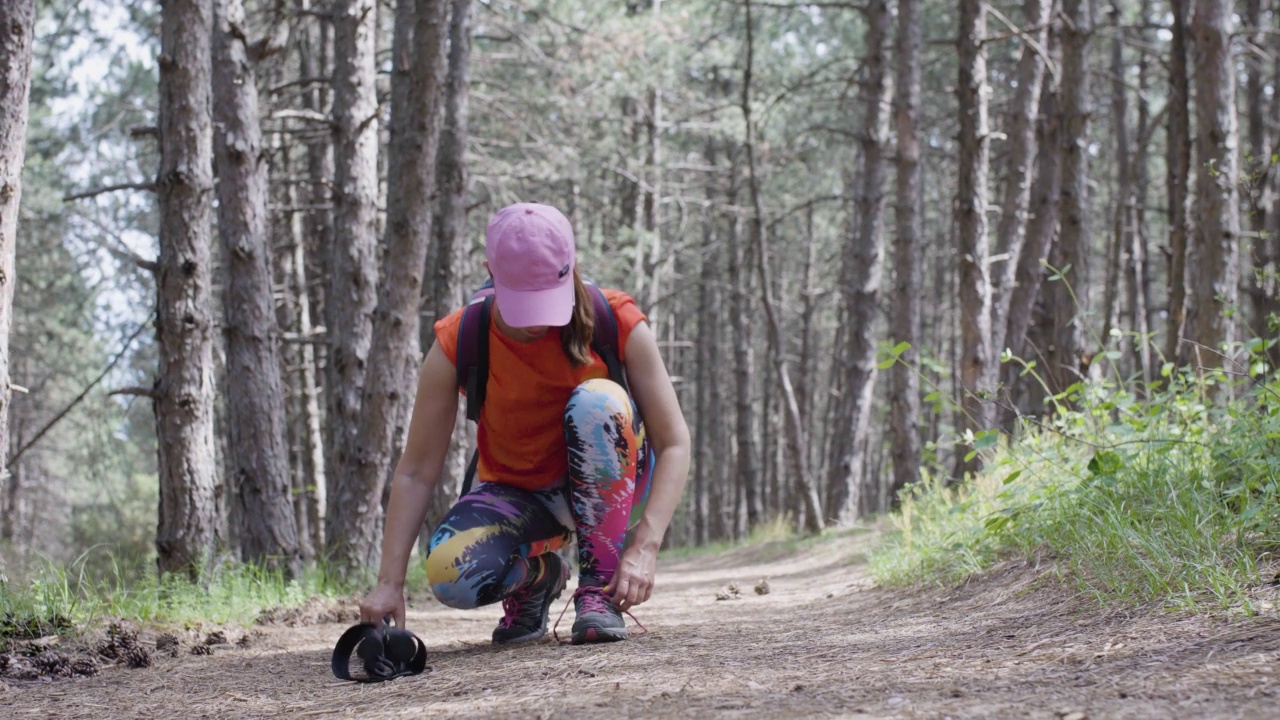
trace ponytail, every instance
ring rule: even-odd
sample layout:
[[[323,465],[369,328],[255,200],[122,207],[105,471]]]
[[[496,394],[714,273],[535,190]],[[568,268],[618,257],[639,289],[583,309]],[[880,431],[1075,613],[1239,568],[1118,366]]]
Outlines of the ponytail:
[[[569,324],[561,330],[562,348],[574,367],[581,367],[589,364],[592,359],[591,345],[593,338],[595,322],[593,302],[576,266],[573,272],[575,306]]]

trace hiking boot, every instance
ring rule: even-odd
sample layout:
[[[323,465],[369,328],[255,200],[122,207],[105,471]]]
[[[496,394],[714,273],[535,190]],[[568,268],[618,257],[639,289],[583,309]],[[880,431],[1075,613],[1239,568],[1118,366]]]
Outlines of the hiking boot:
[[[603,588],[593,584],[588,580],[583,580],[573,596],[577,618],[572,627],[571,642],[575,645],[591,643],[620,641],[629,638],[625,622],[620,611],[607,596]]]
[[[492,633],[492,643],[501,645],[527,642],[541,639],[546,634],[549,611],[552,605],[567,585],[569,569],[556,553],[550,552],[541,556],[546,567],[541,578],[518,590],[503,600],[504,616]]]

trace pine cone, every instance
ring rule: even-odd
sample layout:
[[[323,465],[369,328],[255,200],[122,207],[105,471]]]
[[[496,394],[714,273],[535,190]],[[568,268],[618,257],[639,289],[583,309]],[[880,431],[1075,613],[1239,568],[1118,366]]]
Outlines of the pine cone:
[[[177,636],[171,633],[165,633],[158,636],[155,641],[155,649],[158,651],[164,651],[178,646],[180,642]]]
[[[100,668],[96,660],[89,656],[84,656],[75,660],[72,664],[71,669],[74,675],[89,677],[98,675]]]
[[[137,669],[151,666],[151,654],[141,647],[135,647],[125,652],[124,659],[127,666],[132,669]]]
[[[191,655],[204,656],[212,655],[213,651],[212,647],[205,645],[194,645],[191,650]]]
[[[41,675],[57,676],[61,674],[64,669],[69,667],[70,662],[68,657],[64,654],[56,652],[44,652],[34,658],[33,663]]]

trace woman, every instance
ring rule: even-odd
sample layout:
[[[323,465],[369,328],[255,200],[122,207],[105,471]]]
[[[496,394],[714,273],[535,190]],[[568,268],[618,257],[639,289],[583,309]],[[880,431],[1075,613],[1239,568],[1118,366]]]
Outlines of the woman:
[[[651,598],[658,550],[686,482],[690,456],[690,436],[654,336],[632,298],[619,291],[604,291],[617,318],[619,350],[631,395],[609,379],[603,361],[589,349],[594,325],[591,300],[577,270],[573,231],[567,218],[551,206],[525,202],[499,210],[486,229],[486,258],[496,295],[489,332],[489,380],[478,428],[478,484],[455,504],[432,536],[427,562],[428,579],[437,598],[451,607],[471,608],[502,601],[505,614],[493,632],[493,643],[504,644],[535,640],[545,636],[549,609],[567,585],[569,569],[555,551],[577,534],[579,578],[571,640],[575,644],[627,639],[622,612]],[[404,582],[409,554],[438,483],[455,422],[458,395],[455,371],[460,310],[435,323],[436,341],[424,360],[405,447],[395,471],[389,503],[377,586],[361,604],[361,621],[376,622],[389,615],[404,628]],[[653,475],[647,502],[625,548],[639,473],[641,486]],[[654,459],[646,463],[646,444],[652,444]]]

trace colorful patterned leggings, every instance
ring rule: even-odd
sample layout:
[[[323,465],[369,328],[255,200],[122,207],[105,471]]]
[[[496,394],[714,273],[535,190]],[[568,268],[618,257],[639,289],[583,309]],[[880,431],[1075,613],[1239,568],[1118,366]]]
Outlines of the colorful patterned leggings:
[[[454,608],[472,608],[496,602],[541,576],[547,567],[542,555],[565,546],[577,530],[580,582],[602,585],[610,581],[617,567],[633,506],[640,507],[647,495],[651,458],[632,401],[622,387],[608,379],[587,380],[573,391],[565,411],[564,426],[569,456],[569,478],[547,490],[531,491],[495,482],[479,483],[451,509],[432,536],[426,565],[428,580],[437,599]]]

